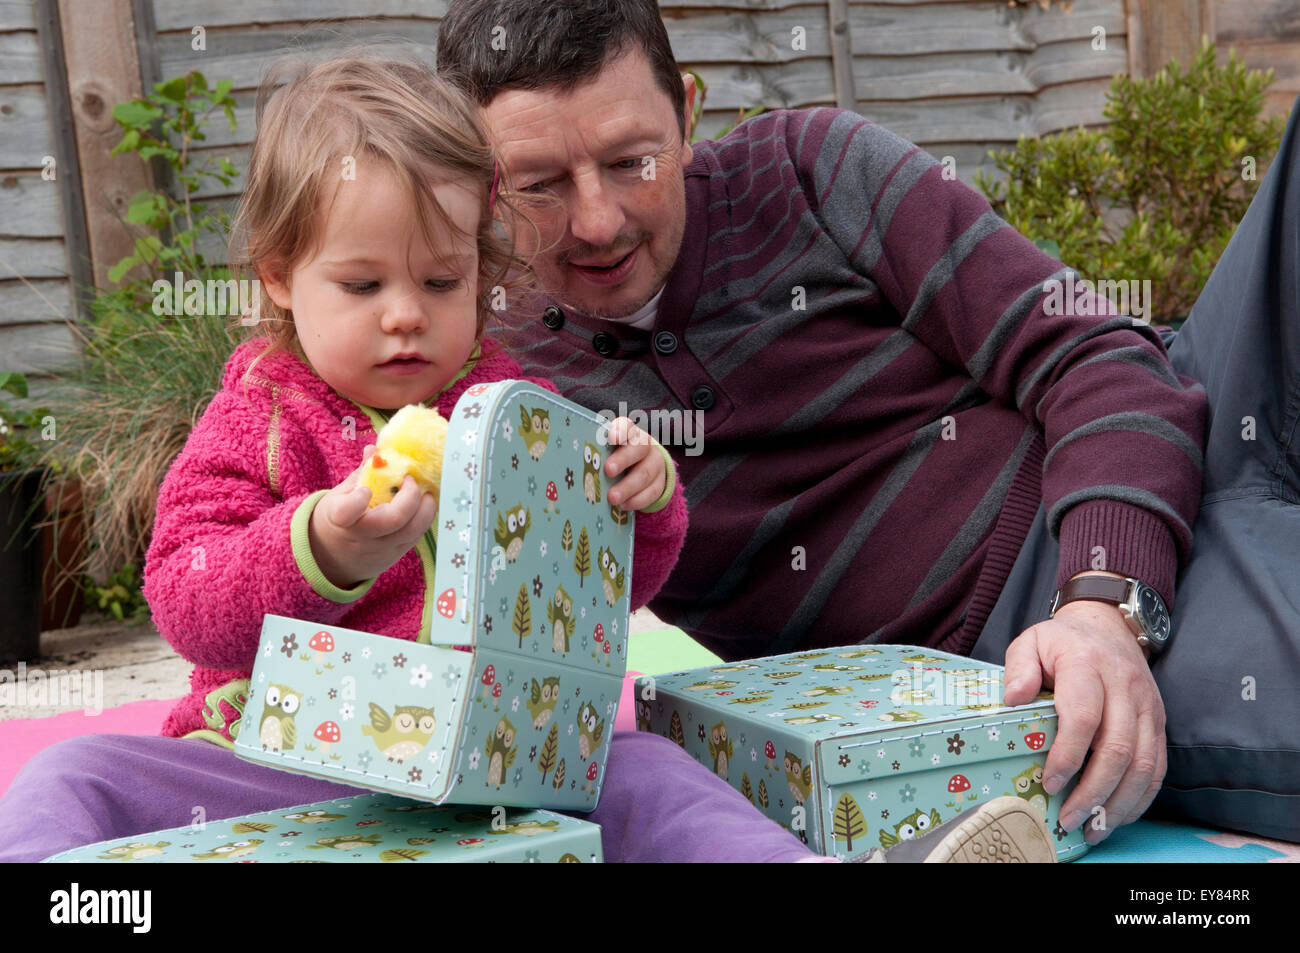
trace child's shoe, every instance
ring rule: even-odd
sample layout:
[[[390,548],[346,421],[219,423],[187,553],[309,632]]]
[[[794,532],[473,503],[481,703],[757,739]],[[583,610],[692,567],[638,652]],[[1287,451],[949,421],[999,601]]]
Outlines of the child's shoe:
[[[866,854],[853,858],[851,862],[926,863],[1056,863],[1057,857],[1050,833],[1037,811],[1025,800],[1012,796],[1003,796],[987,802],[974,811],[958,815],[922,836],[905,841],[886,850],[876,848]]]

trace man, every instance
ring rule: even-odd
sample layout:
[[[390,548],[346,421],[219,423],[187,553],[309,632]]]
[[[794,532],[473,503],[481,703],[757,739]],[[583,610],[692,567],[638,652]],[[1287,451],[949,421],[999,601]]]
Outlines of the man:
[[[1142,645],[1161,642],[1161,601],[1172,605],[1175,573],[1189,552],[1200,493],[1207,397],[1198,383],[1173,371],[1159,337],[1088,294],[1057,315],[1044,286],[1067,275],[924,152],[853,113],[829,109],[774,113],[746,122],[722,142],[687,143],[695,81],[679,74],[653,0],[453,1],[439,31],[438,66],[479,101],[515,194],[533,210],[537,273],[548,300],[514,309],[500,335],[529,373],[552,378],[566,395],[594,409],[698,412],[703,426],[702,454],[673,447],[691,509],[691,531],[678,566],[651,608],[727,659],[862,641],[914,642],[968,654],[981,637],[1007,582],[1033,534],[1049,534],[1060,606],[1049,620],[1043,604],[1024,606],[1024,628],[1006,650],[1006,703],[1024,703],[1043,687],[1054,688],[1061,726],[1043,773],[1053,795],[1092,757],[1060,815],[1069,830],[1104,808],[1105,825],[1086,834],[1093,844],[1148,809],[1166,771],[1164,709]],[[1145,596],[1150,615],[1135,633],[1111,595],[1082,591],[1078,582]]]

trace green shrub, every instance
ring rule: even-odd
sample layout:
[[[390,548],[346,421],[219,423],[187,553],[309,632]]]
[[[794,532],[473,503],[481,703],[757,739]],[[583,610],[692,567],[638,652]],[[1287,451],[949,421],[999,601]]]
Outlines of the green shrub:
[[[1175,61],[1147,80],[1118,75],[1111,81],[1104,113],[1109,125],[1099,130],[1080,129],[1038,138],[1021,137],[1015,150],[993,154],[997,167],[1008,176],[998,181],[980,171],[975,180],[998,214],[1049,253],[1090,279],[1152,280],[1152,318],[1166,321],[1187,315],[1254,195],[1266,163],[1277,151],[1284,120],[1261,118],[1265,92],[1274,74],[1247,70],[1234,53],[1219,67],[1214,45],[1206,40],[1185,72]]]

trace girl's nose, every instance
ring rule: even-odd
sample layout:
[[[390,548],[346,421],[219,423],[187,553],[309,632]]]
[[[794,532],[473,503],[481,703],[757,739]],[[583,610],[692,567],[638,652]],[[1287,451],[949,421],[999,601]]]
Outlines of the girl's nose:
[[[413,287],[407,286],[400,290],[394,289],[394,295],[386,305],[383,321],[387,332],[418,332],[426,329],[429,323],[423,298]]]

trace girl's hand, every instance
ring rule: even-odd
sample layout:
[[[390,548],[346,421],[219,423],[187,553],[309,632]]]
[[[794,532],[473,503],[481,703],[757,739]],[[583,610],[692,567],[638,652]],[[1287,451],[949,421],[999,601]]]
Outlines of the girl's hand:
[[[603,468],[606,475],[612,478],[622,472],[628,471],[622,480],[608,491],[608,502],[630,511],[640,510],[656,501],[664,493],[667,476],[665,462],[656,442],[643,430],[623,416],[609,423],[606,444],[620,448],[608,455]]]
[[[313,556],[328,580],[339,588],[350,589],[388,569],[412,548],[432,525],[437,514],[437,500],[430,494],[421,492],[412,476],[405,476],[399,493],[388,503],[369,509],[370,489],[356,485],[362,467],[358,468],[317,502],[309,522],[309,538]],[[374,454],[375,446],[371,444],[363,450],[363,464]]]

